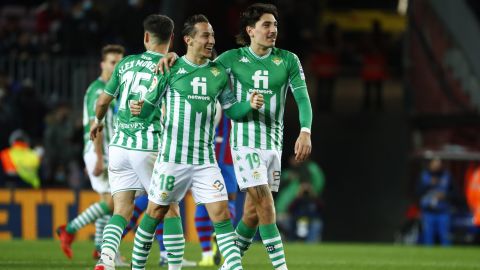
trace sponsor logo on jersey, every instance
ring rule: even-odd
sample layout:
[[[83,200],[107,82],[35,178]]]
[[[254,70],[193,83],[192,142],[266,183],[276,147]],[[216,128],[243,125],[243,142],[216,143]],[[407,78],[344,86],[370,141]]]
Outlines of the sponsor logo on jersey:
[[[210,98],[207,94],[207,82],[206,77],[194,77],[190,84],[192,84],[191,85],[193,89],[193,95],[187,95],[188,99],[204,100],[206,101],[210,100]]]
[[[118,122],[118,127],[124,129],[144,129],[144,123],[137,122],[131,123],[122,123]]]
[[[215,77],[219,75],[220,73],[219,69],[215,67],[212,67],[211,70],[211,72]]]
[[[184,68],[180,68],[177,72],[176,74],[187,74],[188,73]]]
[[[250,63],[250,60],[246,57],[245,56],[243,57],[239,60],[239,62],[246,63]]]
[[[269,74],[267,70],[257,70],[252,77],[252,79],[254,82],[254,88],[259,89],[257,88],[268,89],[268,83],[269,85],[268,78],[268,74]],[[262,84],[262,87],[260,87],[260,84]]]
[[[284,61],[280,58],[278,57],[273,57],[272,60],[272,62],[278,66],[279,65]]]

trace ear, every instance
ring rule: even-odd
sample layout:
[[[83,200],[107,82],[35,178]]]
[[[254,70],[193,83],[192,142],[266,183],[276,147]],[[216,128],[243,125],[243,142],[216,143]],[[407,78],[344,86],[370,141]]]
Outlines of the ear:
[[[185,35],[184,37],[184,41],[187,45],[188,46],[192,46],[193,44],[192,39],[189,35]]]
[[[144,35],[144,43],[149,43],[150,38],[150,34],[147,32],[145,32]]]
[[[254,27],[248,26],[246,26],[246,31],[249,36],[252,37],[254,36]]]

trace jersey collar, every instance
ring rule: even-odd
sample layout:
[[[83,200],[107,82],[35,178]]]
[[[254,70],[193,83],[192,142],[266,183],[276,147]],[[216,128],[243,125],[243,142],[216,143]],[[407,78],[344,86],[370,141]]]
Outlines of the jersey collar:
[[[160,56],[165,56],[162,54],[154,51],[148,50],[147,50],[146,53],[147,53]]]
[[[198,65],[191,62],[184,56],[186,55],[182,56],[182,58],[185,62],[186,63],[191,66],[194,67],[199,68],[207,66],[209,64],[210,60],[208,58],[207,60],[204,64]]]
[[[264,59],[268,57],[272,53],[273,49],[271,47],[269,50],[267,54],[263,56],[259,56],[252,50],[250,46],[249,45],[248,50],[255,58],[260,59]]]

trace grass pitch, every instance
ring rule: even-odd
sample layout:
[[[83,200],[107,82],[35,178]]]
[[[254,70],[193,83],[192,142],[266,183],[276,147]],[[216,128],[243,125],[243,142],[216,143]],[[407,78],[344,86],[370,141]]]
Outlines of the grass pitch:
[[[410,270],[467,270],[480,269],[480,248],[474,247],[453,247],[447,248],[435,247],[431,248],[365,244],[342,244],[324,243],[316,245],[309,245],[297,243],[287,243],[285,247],[288,265],[290,270],[393,270],[401,269]],[[66,259],[60,249],[58,241],[50,240],[28,241],[12,240],[14,241],[0,241],[0,270],[17,269],[41,269],[48,270],[71,269],[93,269],[95,262],[91,256],[93,249],[93,243],[88,241],[81,241],[73,243],[74,257],[73,261]],[[244,268],[257,270],[272,269],[263,246],[257,243],[253,245],[243,260]],[[200,248],[198,244],[188,244],[185,257],[192,260],[200,260]],[[168,269],[158,267],[158,246],[155,245],[149,258],[147,269]],[[130,259],[131,254],[132,242],[122,243],[121,250],[123,255]],[[213,270],[217,267],[197,269]]]

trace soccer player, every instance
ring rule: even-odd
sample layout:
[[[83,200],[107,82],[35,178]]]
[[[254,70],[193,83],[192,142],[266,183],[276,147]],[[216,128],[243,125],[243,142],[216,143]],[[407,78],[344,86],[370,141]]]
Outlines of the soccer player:
[[[115,269],[114,259],[120,243],[122,234],[133,211],[133,202],[137,191],[144,191],[149,187],[154,162],[159,150],[160,144],[159,136],[161,131],[160,116],[160,110],[154,106],[146,104],[141,114],[137,116],[132,116],[128,104],[133,100],[140,100],[149,91],[149,87],[157,82],[158,77],[154,75],[156,64],[168,51],[173,35],[173,22],[169,17],[161,15],[150,15],[143,21],[144,31],[144,44],[147,51],[141,54],[126,57],[116,66],[113,74],[104,91],[100,96],[96,105],[96,117],[90,131],[90,136],[93,141],[104,127],[103,119],[108,109],[109,105],[115,98],[119,97],[116,129],[110,143],[109,154],[109,181],[114,203],[113,215],[104,229],[101,256],[94,270]],[[172,211],[178,210],[178,206],[172,206]]]
[[[96,80],[92,82],[85,93],[83,109],[84,143],[84,160],[86,168],[93,190],[100,194],[100,201],[93,204],[67,224],[57,228],[57,233],[60,239],[62,251],[68,258],[72,258],[73,254],[71,245],[74,240],[76,232],[80,229],[94,221],[96,226],[95,243],[96,251],[100,251],[103,229],[107,222],[113,209],[113,202],[110,193],[110,188],[106,169],[108,162],[108,146],[113,130],[113,116],[114,106],[113,102],[107,111],[104,131],[99,133],[95,140],[91,141],[89,136],[90,128],[94,121],[95,115],[95,103],[110,78],[117,63],[123,58],[124,52],[124,48],[119,45],[108,45],[102,48],[101,57],[101,74]]]
[[[137,221],[141,214],[143,214],[147,207],[148,203],[148,195],[144,194],[139,196],[135,198],[134,204],[134,208],[132,217],[129,222],[122,234],[122,240],[126,235],[126,234],[137,226]],[[163,242],[163,222],[160,222],[157,226],[155,232],[155,237],[159,245],[160,253],[159,266],[163,266],[168,264],[167,252],[165,246]],[[182,262],[182,267],[193,267],[197,266],[197,262],[187,260],[184,258]]]
[[[271,192],[277,192],[280,184],[281,164],[281,154],[283,146],[283,118],[287,89],[290,87],[298,107],[301,129],[294,148],[296,161],[305,161],[311,153],[311,133],[312,111],[301,63],[295,54],[275,47],[278,30],[277,25],[278,12],[274,5],[257,3],[248,7],[242,14],[240,20],[240,32],[237,36],[237,42],[244,47],[227,51],[220,55],[215,61],[225,68],[233,80],[233,89],[238,100],[243,101],[248,100],[252,94],[258,92],[264,94],[265,104],[259,111],[254,111],[245,118],[239,121],[233,120],[231,143],[235,172],[239,186],[242,191],[247,191],[242,218],[235,229],[238,236],[237,244],[243,254],[249,247],[258,227],[263,242],[275,269],[283,270],[287,268],[282,241],[276,223],[276,218],[273,198]],[[160,72],[167,62],[159,62]],[[227,263],[223,264],[222,269],[232,268]]]
[[[265,100],[265,104],[260,110],[255,111],[242,121],[233,121],[232,132],[232,155],[234,162],[235,171],[240,189],[247,191],[242,218],[236,229],[239,239],[237,243],[243,253],[247,250],[258,228],[264,245],[268,253],[274,269],[283,270],[287,268],[282,241],[277,227],[273,197],[271,192],[277,192],[280,184],[281,162],[281,154],[283,146],[283,120],[285,101],[288,87],[290,87],[298,107],[301,129],[294,150],[297,160],[302,161],[308,157],[311,151],[311,135],[312,111],[303,71],[298,57],[293,53],[275,47],[277,35],[277,22],[278,14],[275,5],[258,3],[250,6],[242,13],[240,20],[241,31],[237,37],[238,43],[246,47],[230,50],[220,55],[216,61],[227,69],[233,78],[233,88],[239,101],[247,100],[255,92],[263,93]],[[226,270],[231,266],[224,265]]]
[[[253,108],[258,109],[264,104],[262,94],[253,93],[249,101],[238,103],[229,88],[227,72],[221,66],[209,61],[215,41],[212,27],[204,15],[194,15],[185,22],[182,34],[187,47],[187,53],[177,61],[167,76],[159,79],[158,90],[150,92],[146,95],[144,104],[157,104],[165,92],[166,119],[162,139],[162,148],[155,165],[149,190],[149,202],[146,212],[136,232],[132,260],[132,269],[143,269],[153,240],[153,234],[157,225],[164,216],[164,243],[167,250],[170,270],[181,269],[185,242],[182,227],[178,215],[164,215],[170,204],[180,201],[190,188],[196,203],[205,204],[214,226],[220,251],[231,269],[242,269],[239,250],[234,242],[236,237],[230,219],[227,196],[224,180],[216,163],[213,146],[214,128],[214,117],[216,109],[216,103],[218,99],[230,118],[240,119],[251,113]]]
[[[219,168],[224,179],[229,201],[228,204],[232,224],[235,219],[236,215],[235,203],[238,189],[234,170],[229,141],[230,137],[231,121],[226,115],[221,108],[217,108],[216,122],[215,147],[215,153]],[[201,266],[211,266],[220,264],[221,259],[219,251],[215,241],[212,241],[213,226],[206,209],[204,205],[197,205],[195,215],[195,225],[202,249],[202,258],[198,265]]]

